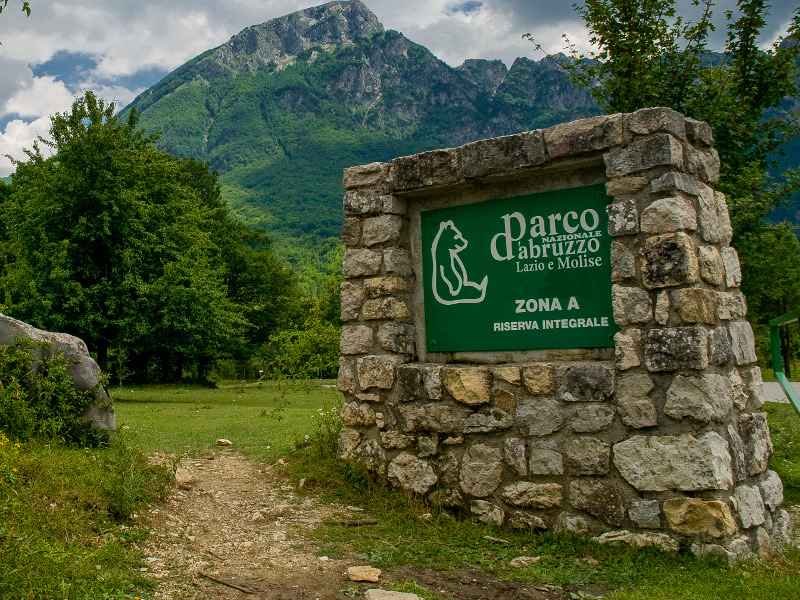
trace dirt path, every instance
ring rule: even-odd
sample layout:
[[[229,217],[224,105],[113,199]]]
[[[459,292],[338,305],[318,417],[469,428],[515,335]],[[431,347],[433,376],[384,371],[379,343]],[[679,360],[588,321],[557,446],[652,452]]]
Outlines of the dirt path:
[[[165,503],[151,510],[146,516],[152,528],[152,535],[141,548],[148,557],[148,571],[157,581],[156,600],[198,599],[311,600],[344,600],[357,589],[362,592],[369,588],[383,587],[394,578],[416,582],[454,600],[559,600],[570,597],[561,591],[545,592],[509,582],[500,583],[488,580],[478,571],[434,572],[404,568],[394,574],[384,573],[379,584],[354,584],[344,575],[347,568],[361,563],[354,557],[335,560],[316,557],[317,546],[303,535],[325,520],[339,516],[353,517],[356,509],[299,497],[292,486],[269,466],[256,465],[230,450],[212,450],[203,458],[183,459],[176,475],[176,488]]]

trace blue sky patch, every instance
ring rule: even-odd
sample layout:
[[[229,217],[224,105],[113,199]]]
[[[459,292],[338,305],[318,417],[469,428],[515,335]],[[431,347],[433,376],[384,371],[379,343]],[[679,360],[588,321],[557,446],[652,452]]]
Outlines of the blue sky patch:
[[[49,60],[38,65],[30,65],[35,77],[39,77],[52,76],[68,85],[74,85],[86,80],[91,72],[97,65],[97,60],[90,55],[79,53],[73,53],[65,51],[59,51]]]
[[[466,15],[476,11],[482,7],[483,2],[479,0],[466,0],[468,1],[448,5],[446,9],[448,15],[453,15],[457,13],[462,13]]]

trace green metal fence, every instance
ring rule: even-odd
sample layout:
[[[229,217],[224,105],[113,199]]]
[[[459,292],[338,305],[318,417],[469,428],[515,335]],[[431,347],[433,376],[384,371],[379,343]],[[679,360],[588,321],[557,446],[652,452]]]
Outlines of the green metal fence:
[[[769,321],[773,371],[774,371],[776,378],[784,392],[798,414],[800,416],[800,397],[786,377],[784,373],[784,368],[781,350],[780,333],[780,326],[800,320],[800,311],[793,311]]]

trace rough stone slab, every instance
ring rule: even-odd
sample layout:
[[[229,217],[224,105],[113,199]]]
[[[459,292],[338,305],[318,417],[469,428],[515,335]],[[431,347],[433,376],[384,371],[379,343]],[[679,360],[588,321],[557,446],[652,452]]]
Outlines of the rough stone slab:
[[[448,434],[458,434],[462,433],[466,418],[472,412],[466,406],[442,402],[420,403],[415,403],[402,404],[398,409],[403,422],[403,429],[406,433],[413,432],[432,432]],[[447,443],[446,439],[443,443]]]
[[[514,414],[516,407],[516,403],[517,401],[515,393],[499,387],[492,387],[492,399],[495,405],[500,409],[510,414]]]
[[[672,305],[684,323],[695,323],[716,324],[718,320],[717,294],[712,290],[705,289],[704,288],[685,288],[671,292]]]
[[[614,149],[604,155],[607,177],[611,179],[633,174],[643,170],[661,166],[675,167],[679,170],[683,168],[683,149],[680,141],[671,135],[662,133],[636,140],[622,149]]]
[[[631,196],[643,189],[648,185],[648,179],[645,177],[630,176],[632,177],[622,177],[609,180],[606,184],[606,192],[608,196],[613,198]]]
[[[362,284],[345,281],[340,285],[341,309],[341,320],[345,322],[358,319],[364,299],[364,292]]]
[[[680,113],[671,109],[663,107],[649,107],[633,112],[625,117],[627,127],[632,133],[640,135],[647,135],[661,132],[670,134],[679,139],[684,139],[686,136],[686,118]]]
[[[692,174],[696,175],[701,181],[715,185],[719,181],[720,163],[719,153],[713,148],[700,150],[687,146],[685,150],[684,164],[687,171]]]
[[[544,138],[547,154],[552,158],[574,155],[603,150],[622,143],[623,129],[623,122],[621,114],[594,117],[557,125],[544,131]]]
[[[413,326],[397,323],[383,323],[378,329],[377,338],[379,345],[385,350],[402,354],[413,355],[415,351],[414,332]]]
[[[632,532],[625,530],[608,532],[592,539],[602,544],[618,544],[623,543],[631,546],[635,548],[654,547],[669,552],[677,552],[679,549],[679,543],[667,534],[651,532]]]
[[[697,179],[685,173],[670,171],[660,177],[651,181],[650,184],[651,191],[655,193],[664,192],[682,192],[693,196],[697,196],[708,191],[712,190],[706,185],[697,181]]]
[[[369,589],[364,594],[364,600],[422,600],[421,597],[416,594],[403,592],[392,591],[388,591],[380,589]]]
[[[720,320],[728,320],[744,318],[747,312],[746,300],[744,296],[741,292],[718,292],[718,311]]]
[[[425,366],[423,369],[423,387],[427,398],[431,400],[437,400],[442,398],[442,392],[444,384],[444,368],[440,366]]]
[[[356,391],[355,364],[352,358],[340,357],[339,362],[339,367],[337,387],[340,391],[347,393],[353,393]]]
[[[501,484],[503,467],[502,450],[485,444],[475,444],[468,449],[463,457],[460,472],[460,483],[462,491],[467,495],[479,498],[488,496]]]
[[[739,485],[735,490],[733,496],[734,502],[741,526],[745,529],[749,529],[764,524],[765,520],[765,509],[763,500],[758,486]]]
[[[527,451],[524,441],[518,438],[507,438],[504,442],[504,458],[505,462],[515,473],[521,477],[526,477],[528,473],[527,459],[526,455]]]
[[[612,303],[614,319],[617,324],[623,327],[634,324],[643,324],[648,322],[653,318],[652,304],[649,292],[638,287],[631,287],[614,284],[612,287]]]
[[[528,512],[520,510],[516,510],[511,513],[507,523],[512,527],[518,529],[526,529],[532,531],[546,531],[548,528],[544,521],[539,517]]]
[[[571,426],[574,431],[580,433],[595,433],[609,427],[613,422],[615,414],[615,410],[609,406],[603,405],[588,405],[586,406],[579,406],[571,423]]]
[[[405,435],[396,431],[384,431],[380,433],[381,443],[385,449],[404,449],[414,443],[414,437],[412,436]]]
[[[631,520],[640,527],[647,528],[653,528],[657,529],[661,527],[661,521],[660,516],[661,512],[658,500],[635,500],[628,510],[628,514]]]
[[[543,363],[524,365],[522,368],[522,380],[527,391],[533,395],[548,395],[553,393],[555,389],[555,383],[552,365]]]
[[[429,435],[422,435],[417,438],[417,456],[420,458],[432,457],[438,455],[438,445],[439,441],[438,434]]]
[[[646,240],[640,254],[643,284],[647,289],[656,289],[698,282],[698,263],[694,245],[690,237],[681,231],[677,233],[657,235]]]
[[[490,374],[488,368],[478,367],[464,367],[462,368],[447,368],[445,373],[444,384],[451,396],[458,402],[473,406],[489,403],[491,398],[490,391]]]
[[[529,456],[528,469],[531,475],[562,475],[564,472],[563,455],[557,450],[557,444],[555,440],[550,439],[548,440],[535,440],[530,442],[529,447]]]
[[[664,413],[676,419],[690,418],[698,422],[705,423],[712,421],[723,421],[729,416],[732,409],[732,392],[730,380],[726,377],[710,373],[706,373],[699,377],[676,375],[666,394]]]
[[[702,246],[698,248],[698,258],[699,272],[702,279],[709,284],[717,286],[723,282],[725,273],[721,255],[715,246]]]
[[[729,489],[733,484],[730,455],[727,442],[716,432],[707,432],[697,437],[687,434],[676,436],[635,436],[613,445],[613,461],[620,473],[632,486],[641,491],[665,491],[673,489],[687,491],[695,491],[713,489]]]
[[[669,525],[675,532],[689,536],[708,536],[714,538],[720,538],[731,535],[736,532],[736,524],[729,506],[720,500],[704,501],[697,498],[677,497],[668,499],[663,503],[663,511]]]
[[[746,321],[736,321],[729,324],[729,329],[731,340],[731,344],[735,360],[737,365],[747,365],[757,362],[757,357],[755,351],[755,343],[751,325]]]
[[[602,364],[590,363],[572,365],[566,372],[561,383],[560,393],[562,400],[570,402],[580,401],[589,402],[605,401],[610,399],[614,392],[615,380],[614,369]]]
[[[659,328],[650,330],[645,344],[645,367],[652,372],[661,372],[688,369],[702,370],[708,366],[708,334],[704,329],[697,327],[676,327],[674,328]]]
[[[347,246],[355,246],[359,244],[361,239],[361,219],[354,217],[346,217],[342,226],[342,243]]]
[[[754,413],[740,416],[739,421],[739,429],[745,450],[745,461],[747,472],[751,475],[757,475],[767,470],[769,460],[773,452],[773,448],[767,423],[767,417],[765,413]]]
[[[345,460],[350,460],[354,459],[356,455],[355,452],[361,440],[361,434],[357,430],[345,427],[343,427],[340,431],[338,443],[338,449],[337,454],[340,459]]]
[[[425,494],[437,483],[437,477],[431,465],[426,461],[420,459],[408,453],[405,452],[398,455],[389,465],[387,475],[390,481],[394,484],[400,487],[414,492],[418,494]]]
[[[403,276],[413,275],[413,271],[410,254],[408,250],[397,248],[388,248],[383,251],[383,262],[387,273]]]
[[[749,408],[755,411],[759,410],[763,405],[763,382],[760,367],[754,366],[753,367],[742,369],[743,380],[745,385],[745,390],[748,396]]]
[[[625,501],[617,486],[612,482],[605,480],[573,480],[569,487],[569,496],[570,504],[575,508],[585,511],[610,525],[617,526],[621,524],[625,517]]]
[[[776,510],[783,502],[784,497],[783,490],[783,486],[779,476],[776,472],[769,470],[759,484],[764,504],[772,511]]]
[[[742,276],[738,254],[734,248],[730,247],[727,247],[722,249],[721,253],[725,271],[725,281],[728,288],[737,288],[741,283]]]
[[[383,257],[381,252],[368,249],[358,249],[348,248],[345,252],[343,260],[343,276],[346,278],[352,278],[376,275],[379,271],[381,266]]]
[[[518,482],[505,486],[502,492],[502,497],[505,501],[514,506],[541,509],[553,508],[561,505],[563,498],[563,487],[559,484],[551,483],[537,484],[529,482]]]
[[[709,363],[718,366],[724,366],[731,362],[734,358],[733,350],[731,344],[727,328],[723,327],[717,327],[709,331]]]
[[[610,257],[612,268],[612,274],[611,278],[613,282],[617,283],[635,278],[637,275],[636,258],[634,252],[620,240],[613,240],[611,246]]]
[[[641,331],[637,329],[628,329],[625,333],[621,332],[617,332],[614,337],[615,347],[615,360],[616,366],[619,370],[624,371],[640,365],[642,352],[641,343]]]
[[[461,147],[463,176],[467,178],[481,177],[486,175],[507,174],[528,167],[540,164],[546,161],[546,157],[543,137],[541,131],[532,131],[519,134],[477,141]]]
[[[363,305],[363,316],[365,320],[381,320],[385,319],[394,320],[403,320],[411,318],[410,310],[404,301],[394,297],[383,297],[385,298],[370,299],[366,300]]]
[[[639,219],[635,201],[633,200],[628,200],[607,205],[606,210],[609,218],[608,227],[608,232],[610,236],[615,237],[626,235],[633,235],[639,233]]]
[[[358,378],[361,390],[365,391],[373,387],[381,389],[391,389],[395,380],[396,367],[401,363],[399,357],[384,355],[368,355],[370,356],[360,357],[357,362]]]
[[[351,216],[361,216],[381,213],[383,205],[383,196],[374,192],[366,191],[347,191],[344,196],[343,201],[343,208],[346,215]]]
[[[554,399],[546,398],[527,398],[519,401],[516,414],[516,426],[523,435],[532,436],[544,436],[559,430],[564,424],[564,416],[561,404]]]
[[[396,215],[379,215],[381,216],[369,217],[364,220],[362,232],[362,243],[368,247],[388,242],[396,242],[400,239],[401,231],[404,221],[403,217]]]
[[[389,214],[407,215],[408,210],[408,204],[406,199],[395,196],[384,196],[383,212]]]
[[[340,341],[340,349],[341,353],[346,355],[355,354],[367,354],[372,350],[373,340],[373,331],[371,327],[364,326],[344,325],[342,329]]]
[[[343,176],[343,187],[348,190],[353,188],[362,187],[374,186],[384,182],[388,176],[388,164],[380,162],[375,162],[369,164],[351,167],[344,169]]]
[[[497,407],[492,407],[480,412],[474,413],[467,418],[464,427],[464,434],[477,433],[489,433],[510,428],[514,422],[513,416]]]
[[[597,438],[579,437],[570,441],[566,448],[566,459],[567,465],[572,475],[603,475],[608,473],[611,445]]]
[[[654,403],[649,397],[638,397],[618,396],[617,405],[617,410],[623,423],[628,426],[634,428],[643,428],[656,426],[658,423],[657,411]]]
[[[388,277],[377,277],[364,280],[364,291],[367,298],[373,299],[386,296],[390,296],[407,291],[406,281],[404,278],[393,276]]]
[[[400,158],[391,161],[390,168],[392,190],[396,192],[404,191],[433,186],[443,186],[455,184],[462,180],[461,162],[458,149],[445,149],[427,152]]]
[[[402,402],[413,401],[422,395],[422,377],[423,373],[419,366],[415,364],[405,364],[399,366],[397,372],[397,384],[395,388],[398,393],[398,399]]]
[[[357,401],[349,402],[343,404],[340,410],[340,417],[343,425],[350,427],[368,427],[375,424],[375,411],[366,403],[361,404]]]
[[[642,233],[654,234],[671,233],[684,230],[693,232],[697,227],[697,216],[693,207],[685,199],[678,197],[660,199],[653,202],[642,212],[640,226]]]
[[[658,293],[654,313],[654,320],[660,325],[665,325],[669,321],[670,309],[671,306],[668,293],[665,291]]]
[[[355,460],[359,462],[369,471],[376,473],[382,477],[385,473],[386,467],[386,457],[385,452],[378,442],[372,439],[369,439],[362,442],[357,449]]]
[[[712,129],[707,123],[687,117],[685,123],[687,140],[697,147],[712,147],[714,142]]]
[[[505,519],[505,513],[502,508],[485,500],[472,500],[470,503],[470,513],[477,515],[478,521],[501,526]]]

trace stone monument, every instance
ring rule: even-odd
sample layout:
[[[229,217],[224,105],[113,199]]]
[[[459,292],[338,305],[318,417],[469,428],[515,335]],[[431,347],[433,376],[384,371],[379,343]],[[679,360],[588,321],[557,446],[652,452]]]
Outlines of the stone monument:
[[[767,468],[772,449],[762,402],[762,384],[740,284],[741,274],[724,195],[715,190],[720,167],[709,126],[668,109],[655,108],[576,121],[548,128],[346,169],[341,356],[338,386],[345,396],[339,450],[341,458],[357,461],[395,486],[420,494],[439,504],[471,511],[480,521],[534,529],[568,530],[610,541],[677,549],[680,545],[731,560],[780,548],[788,538],[788,515],[781,507],[784,491],[778,475]]]

